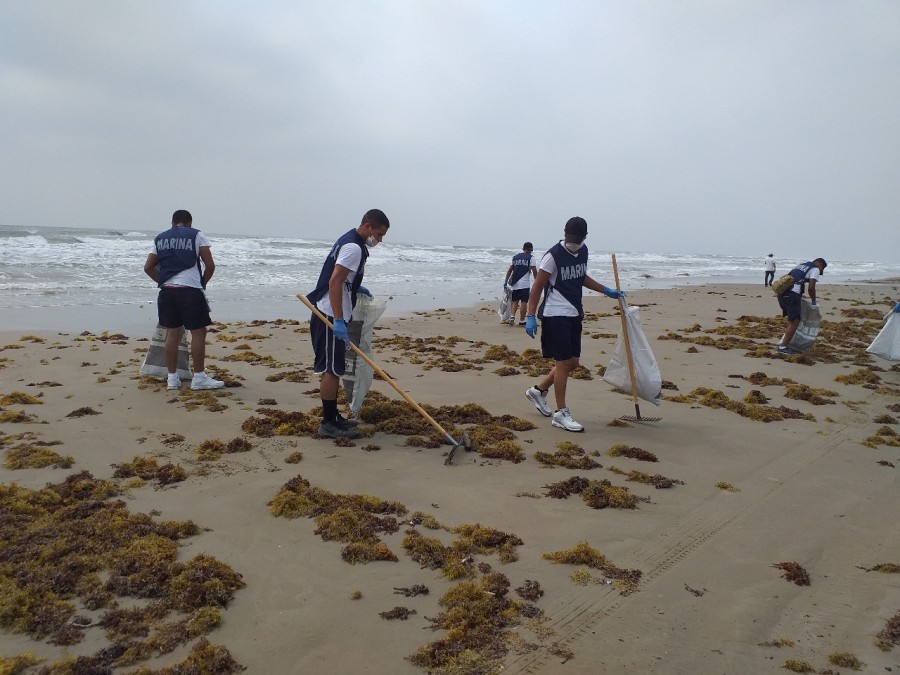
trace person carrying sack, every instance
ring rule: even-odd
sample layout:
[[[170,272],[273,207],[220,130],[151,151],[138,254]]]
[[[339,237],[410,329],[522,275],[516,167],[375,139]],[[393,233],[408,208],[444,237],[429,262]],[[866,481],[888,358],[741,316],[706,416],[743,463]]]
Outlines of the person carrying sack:
[[[790,276],[793,282],[789,287],[778,295],[778,301],[787,322],[785,332],[778,347],[778,354],[788,355],[792,353],[788,347],[800,323],[802,310],[801,300],[804,290],[808,286],[809,296],[812,307],[817,307],[816,290],[817,281],[828,265],[824,258],[819,257],[812,261],[803,263],[794,268],[786,277]],[[773,290],[782,283],[782,278],[773,285]]]

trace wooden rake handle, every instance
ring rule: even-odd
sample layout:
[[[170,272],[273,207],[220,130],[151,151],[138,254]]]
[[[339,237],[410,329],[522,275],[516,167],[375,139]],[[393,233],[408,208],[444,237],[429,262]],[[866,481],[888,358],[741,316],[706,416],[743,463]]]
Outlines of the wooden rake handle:
[[[429,414],[400,387],[378,366],[354,344],[350,341],[349,345],[357,355],[363,359],[381,378],[389,384],[428,422],[455,446],[459,445],[448,432],[443,429],[437,421],[432,418]],[[333,330],[333,325],[308,299],[305,295],[297,294],[297,298],[303,302],[312,312],[330,328]]]
[[[638,400],[637,385],[634,370],[634,366],[626,320],[624,299],[620,296],[619,301],[623,335],[626,351],[627,360],[632,389],[632,395],[637,411],[638,409]],[[611,255],[615,281],[617,290],[621,291],[615,253]]]

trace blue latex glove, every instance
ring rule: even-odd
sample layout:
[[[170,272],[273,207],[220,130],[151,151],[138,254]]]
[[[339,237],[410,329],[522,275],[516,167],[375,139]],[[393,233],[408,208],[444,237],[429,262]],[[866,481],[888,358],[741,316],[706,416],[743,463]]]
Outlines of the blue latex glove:
[[[526,318],[525,330],[528,335],[534,339],[538,330],[538,326],[535,315],[528,315]]]
[[[344,341],[348,345],[350,344],[350,340],[347,327],[345,321],[342,319],[334,319],[334,325],[333,332],[336,338]]]
[[[898,313],[900,313],[900,302],[898,302],[895,306],[893,310],[893,312]]]
[[[620,291],[609,287],[604,287],[603,294],[612,299],[618,299],[625,296],[624,291]]]
[[[817,303],[816,301],[812,301],[811,304],[812,307],[817,307]]]
[[[361,285],[357,288],[357,293],[360,294],[365,295],[371,298],[373,297],[370,291],[365,287]]]

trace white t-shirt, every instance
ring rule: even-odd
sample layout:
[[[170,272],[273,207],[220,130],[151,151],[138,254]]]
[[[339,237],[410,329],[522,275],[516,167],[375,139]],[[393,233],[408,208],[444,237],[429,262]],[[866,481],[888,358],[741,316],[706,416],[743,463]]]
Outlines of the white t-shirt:
[[[765,260],[765,271],[776,271],[776,266],[774,257],[767,257]]]
[[[340,248],[335,265],[339,265],[350,270],[342,289],[342,318],[349,323],[352,317],[352,305],[350,288],[355,279],[362,256],[361,247],[355,243],[347,243]],[[334,314],[329,295],[327,291],[315,306],[324,314],[331,318]]]
[[[176,286],[196,288],[202,288],[202,278],[196,264],[191,267],[176,274],[170,278],[165,282],[164,286]],[[208,239],[201,231],[197,230],[195,242],[198,256],[200,247],[210,247],[211,245]],[[151,253],[158,256],[155,239],[150,252]]]
[[[534,266],[534,258],[532,254],[528,259],[528,271],[514,284],[510,286],[511,290],[521,290],[530,288],[533,280],[530,268]]]
[[[807,272],[805,276],[805,280],[814,280],[818,281],[820,277],[820,271],[817,266],[813,265]],[[793,292],[800,294],[801,292],[801,284],[795,284],[792,289]]]
[[[576,307],[571,304],[560,292],[551,290],[544,306],[544,316],[565,316],[578,317],[579,313]],[[549,280],[551,284],[555,284],[558,272],[558,268],[555,260],[551,254],[547,251],[542,258],[539,270],[544,270],[550,275]],[[566,249],[566,253],[570,255],[574,258],[577,258],[577,254],[573,254]]]

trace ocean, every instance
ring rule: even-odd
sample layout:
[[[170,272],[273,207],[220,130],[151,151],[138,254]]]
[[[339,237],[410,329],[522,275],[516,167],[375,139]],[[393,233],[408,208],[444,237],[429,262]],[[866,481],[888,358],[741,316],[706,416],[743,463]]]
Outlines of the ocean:
[[[0,226],[0,330],[123,331],[151,331],[156,321],[156,287],[142,270],[156,232],[78,228]],[[333,241],[288,237],[220,235],[208,232],[217,269],[207,291],[214,320],[225,321],[285,318],[306,319],[309,312],[295,297],[312,289]],[[389,299],[387,314],[395,316],[422,310],[468,306],[484,301],[493,302],[500,298],[504,275],[517,248],[484,248],[464,246],[431,246],[393,242],[389,239],[372,251],[367,263],[365,284],[376,297]],[[616,251],[621,287],[626,290],[718,283],[762,283],[764,252],[744,257],[703,254],[676,254]],[[853,282],[900,277],[900,265],[828,258],[829,266],[823,282]],[[609,251],[591,249],[589,273],[604,284],[614,285]],[[802,260],[777,260],[780,274]],[[536,257],[543,252],[537,242]]]

